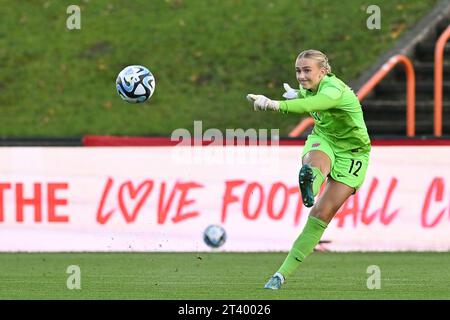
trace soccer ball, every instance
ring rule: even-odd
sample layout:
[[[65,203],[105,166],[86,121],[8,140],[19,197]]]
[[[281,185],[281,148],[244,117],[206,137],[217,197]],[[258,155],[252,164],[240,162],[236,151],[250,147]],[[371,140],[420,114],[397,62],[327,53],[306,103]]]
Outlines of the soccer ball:
[[[150,98],[154,92],[156,83],[155,78],[151,72],[145,67],[138,65],[132,65],[124,68],[119,74],[116,80],[116,85],[117,91],[121,98],[127,102],[132,103],[140,103],[144,102]]]
[[[218,225],[209,225],[205,230],[203,234],[203,238],[205,243],[209,246],[213,248],[217,248],[221,246],[225,243],[226,239],[226,233],[223,227],[222,227]]]

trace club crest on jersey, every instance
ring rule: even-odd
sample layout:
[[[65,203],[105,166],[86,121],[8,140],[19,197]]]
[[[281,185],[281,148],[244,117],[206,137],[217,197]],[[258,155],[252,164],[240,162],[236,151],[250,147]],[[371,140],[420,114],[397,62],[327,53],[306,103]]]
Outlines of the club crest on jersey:
[[[319,121],[320,121],[320,112],[311,112],[312,117],[316,120]]]

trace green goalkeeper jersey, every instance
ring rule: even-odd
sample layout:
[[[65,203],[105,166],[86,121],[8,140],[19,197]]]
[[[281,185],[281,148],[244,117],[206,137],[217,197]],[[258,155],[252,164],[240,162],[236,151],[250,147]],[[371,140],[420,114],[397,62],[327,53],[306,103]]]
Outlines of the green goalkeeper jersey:
[[[370,151],[370,140],[364,120],[361,105],[353,90],[331,73],[325,76],[321,81],[316,92],[304,89],[300,86],[298,93],[299,99],[280,101],[280,111],[284,113],[305,113],[309,112],[314,119],[315,123],[312,133],[324,138],[335,147],[335,152],[366,152]]]

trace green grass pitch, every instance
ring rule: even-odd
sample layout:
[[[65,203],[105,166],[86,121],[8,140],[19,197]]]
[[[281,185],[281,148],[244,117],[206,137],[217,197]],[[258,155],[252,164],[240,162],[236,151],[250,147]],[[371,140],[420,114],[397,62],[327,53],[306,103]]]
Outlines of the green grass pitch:
[[[381,30],[368,30],[366,22],[370,15],[365,11],[371,2],[366,0],[333,1],[327,0],[279,0],[275,1],[243,0],[189,0],[97,0],[93,1],[49,0],[18,1],[0,0],[0,135],[10,137],[76,137],[87,134],[111,135],[170,136],[175,129],[185,128],[193,134],[193,120],[202,120],[203,129],[216,128],[224,132],[229,128],[257,129],[280,128],[280,136],[286,136],[298,123],[301,117],[255,112],[245,98],[246,93],[260,93],[281,100],[283,81],[296,85],[294,65],[297,54],[303,49],[316,48],[328,54],[334,72],[345,81],[356,80],[362,72],[376,62],[377,58],[388,50],[436,4],[438,0],[376,0],[382,11]],[[148,67],[156,77],[156,91],[148,103],[136,105],[123,102],[116,92],[115,78],[124,65],[142,64]],[[68,6],[75,3],[81,7],[81,29],[69,31],[66,26]]]
[[[130,299],[199,300],[234,299],[238,300],[279,299],[287,300],[296,299],[450,299],[450,253],[330,253],[316,252],[309,257],[286,283],[281,290],[276,291],[263,289],[264,284],[268,278],[278,267],[285,257],[286,253],[0,253],[0,299]],[[81,289],[67,289],[67,279],[71,276],[66,272],[69,265],[78,265],[81,271]],[[372,275],[367,272],[367,268],[372,265],[379,266],[381,273],[381,289],[367,289],[367,279]]]

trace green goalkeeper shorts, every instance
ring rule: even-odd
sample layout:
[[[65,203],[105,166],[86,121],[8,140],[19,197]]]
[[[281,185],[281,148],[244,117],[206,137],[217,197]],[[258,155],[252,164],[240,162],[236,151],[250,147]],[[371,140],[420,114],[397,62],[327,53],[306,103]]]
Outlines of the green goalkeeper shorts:
[[[360,152],[357,150],[354,152],[349,151],[345,152],[336,152],[331,144],[323,138],[314,134],[310,134],[308,137],[302,152],[302,157],[311,151],[321,151],[328,155],[331,161],[331,171],[329,175],[335,180],[358,190],[362,185],[365,179],[366,172],[369,162],[369,151]]]

